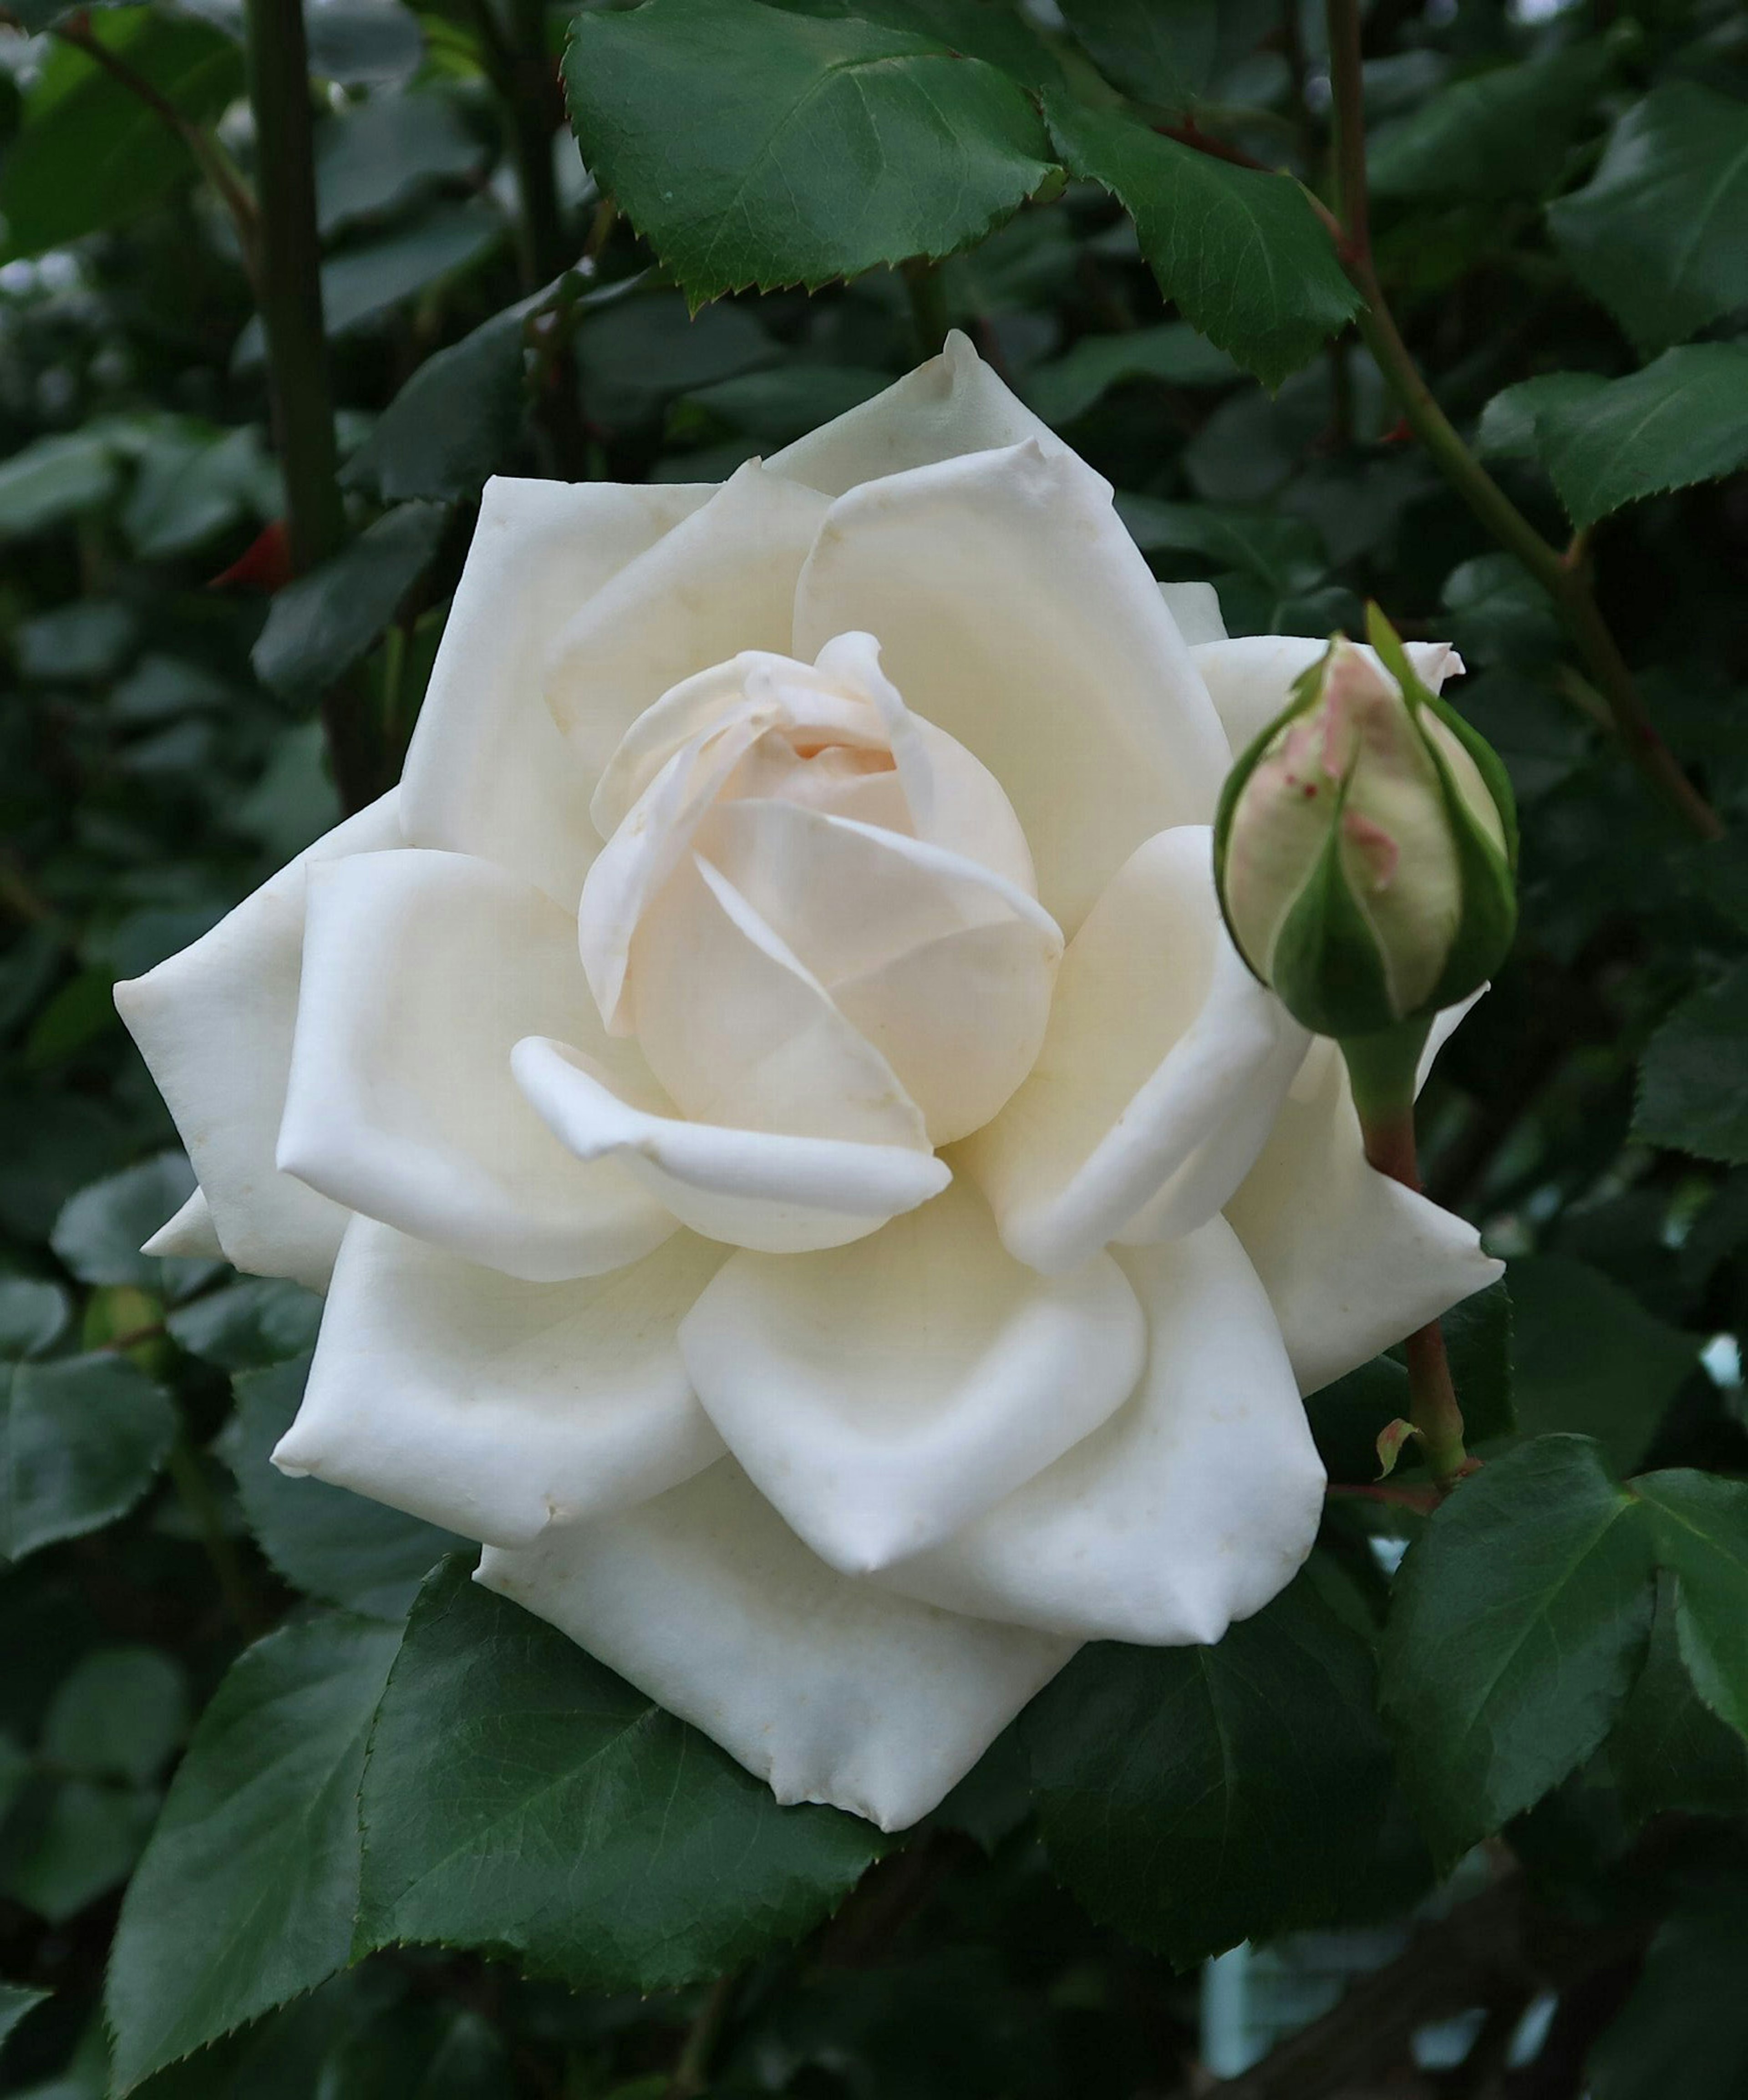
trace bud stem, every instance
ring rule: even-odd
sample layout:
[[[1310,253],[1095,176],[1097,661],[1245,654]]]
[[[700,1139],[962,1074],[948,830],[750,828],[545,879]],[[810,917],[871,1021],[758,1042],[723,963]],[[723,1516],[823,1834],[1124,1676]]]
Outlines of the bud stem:
[[[1342,1039],[1339,1046],[1347,1063],[1369,1162],[1375,1169],[1419,1193],[1414,1106],[1417,1069],[1431,1024],[1416,1021],[1371,1035]],[[1465,1452],[1463,1418],[1455,1394],[1440,1322],[1435,1319],[1408,1337],[1404,1346],[1410,1390],[1410,1419],[1422,1437],[1421,1447],[1437,1492],[1441,1498],[1478,1464]]]

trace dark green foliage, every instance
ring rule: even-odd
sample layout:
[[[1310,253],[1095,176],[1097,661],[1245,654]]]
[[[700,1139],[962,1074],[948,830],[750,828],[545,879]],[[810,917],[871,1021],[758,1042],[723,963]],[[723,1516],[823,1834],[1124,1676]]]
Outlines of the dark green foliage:
[[[116,2080],[124,2091],[167,2063],[324,1980],[348,1959],[359,1885],[360,1846],[356,1808],[369,1727],[399,1641],[395,1630],[368,1621],[319,1616],[281,1629],[242,1657],[206,1710],[127,1897],[110,1972],[105,2010],[116,2042]]]
[[[572,119],[585,156],[695,302],[748,286],[814,285],[880,264],[947,254],[989,232],[1051,174],[1049,150],[1035,108],[1014,79],[931,37],[854,17],[792,13],[751,0],[726,10],[706,0],[650,0],[630,14],[585,13],[574,24],[565,71]]]
[[[14,0],[15,20],[90,31],[162,108],[60,38],[10,39],[0,95],[0,2092],[59,2100],[647,2100],[707,2089],[726,2100],[1181,2100],[1236,2069],[1220,1993],[1237,1990],[1257,2050],[1384,1959],[1360,2019],[1270,2067],[1276,2092],[1490,2091],[1482,2061],[1534,1992],[1556,1996],[1554,2040],[1504,2084],[1614,2100],[1733,2100],[1748,2086],[1741,1980],[1748,1894],[1748,1402],[1737,1373],[1748,1310],[1748,42],[1731,4],[1363,9],[1373,258],[1396,320],[1441,407],[1537,530],[1584,571],[1650,718],[1728,833],[1702,845],[1644,791],[1588,664],[1540,583],[1450,488],[1355,329],[1360,293],[1318,205],[1335,208],[1324,11],[1248,0],[590,0],[582,8],[334,0],[307,8],[322,273],[346,516],[333,562],[283,589],[285,487],[245,243],[211,183],[215,142],[255,185],[240,0],[91,8]],[[1399,1349],[1313,1394],[1309,1413],[1335,1490],[1301,1578],[1212,1649],[1085,1648],[922,1826],[891,1838],[826,1807],[791,1807],[550,1628],[468,1582],[471,1543],[269,1462],[301,1393],[320,1304],[296,1286],[140,1251],[192,1182],[111,995],[196,937],[338,817],[318,711],[355,710],[379,790],[398,770],[488,477],[708,483],[870,398],[931,349],[946,324],[1101,473],[1158,576],[1214,584],[1231,633],[1360,632],[1374,598],[1401,633],[1461,647],[1451,704],[1499,750],[1522,814],[1517,942],[1428,1082],[1419,1118],[1428,1193],[1479,1224],[1511,1273],[1445,1321],[1478,1473],[1436,1511],[1412,1440],[1381,1484],[1377,1438],[1410,1404]],[[1410,2036],[1466,2006],[1491,2016],[1463,2069],[1415,2072]],[[1207,1992],[1176,1970],[1248,1939]]]
[[[467,1561],[455,1560],[431,1577],[414,1609],[375,1727],[361,1811],[367,1835],[359,1945],[429,1940],[506,1951],[529,1968],[596,1991],[659,1988],[710,1974],[793,1939],[829,1912],[882,1847],[878,1833],[860,1820],[825,1807],[778,1808],[768,1789],[709,1742],[515,1605],[475,1588]]]
[[[1092,1912],[1185,1968],[1239,1941],[1366,1913],[1382,1882],[1379,1858],[1392,1784],[1389,1754],[1376,1719],[1372,1648],[1301,1579],[1256,1617],[1232,1629],[1216,1648],[1150,1650],[1108,1643],[1091,1644],[1034,1703],[1025,1723],[1044,1838],[1053,1865]]]
[[[1046,103],[1056,143],[1072,172],[1101,183],[1132,211],[1144,254],[1163,292],[1194,326],[1270,386],[1277,386],[1355,312],[1360,302],[1302,192],[1285,175],[1232,166],[1126,119],[1053,96]]]
[[[1535,1802],[1584,1758],[1608,1732],[1643,1661],[1651,1616],[1650,1545],[1640,1505],[1609,1473],[1595,1445],[1576,1436],[1541,1437],[1492,1465],[1446,1503],[1410,1549],[1397,1583],[1383,1652],[1382,1700],[1400,1748],[1404,1779],[1437,1851],[1451,1861],[1479,1837]]]
[[[365,1615],[398,1620],[404,1617],[427,1572],[461,1542],[431,1524],[312,1479],[289,1479],[272,1468],[270,1453],[292,1423],[310,1364],[307,1354],[242,1371],[235,1379],[236,1409],[218,1445],[236,1480],[239,1496],[257,1543],[268,1562],[294,1588]]]

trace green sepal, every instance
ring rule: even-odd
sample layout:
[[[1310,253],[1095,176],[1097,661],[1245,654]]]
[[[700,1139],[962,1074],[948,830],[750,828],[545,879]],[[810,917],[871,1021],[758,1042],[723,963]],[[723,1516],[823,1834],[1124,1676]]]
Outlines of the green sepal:
[[[1509,951],[1516,930],[1517,911],[1515,879],[1519,836],[1515,799],[1504,767],[1485,739],[1419,678],[1395,630],[1375,602],[1367,606],[1367,638],[1397,683],[1412,713],[1426,708],[1461,744],[1475,764],[1497,810],[1507,845],[1503,854],[1477,820],[1435,742],[1425,743],[1440,781],[1459,858],[1463,911],[1443,968],[1428,998],[1416,1011],[1430,1013],[1451,1005],[1474,991],[1492,975]]]
[[[1459,855],[1463,911],[1445,964],[1424,1010],[1436,1012],[1456,1003],[1484,984],[1504,960],[1515,936],[1517,913],[1515,884],[1507,862],[1473,819],[1436,749],[1432,752],[1444,789]]]
[[[1341,862],[1339,802],[1335,818],[1311,875],[1282,920],[1270,960],[1272,987],[1294,1018],[1314,1034],[1337,1037],[1376,1034],[1402,1019],[1393,1007],[1379,946],[1354,896]]]
[[[1215,881],[1218,903],[1228,933],[1246,967],[1266,988],[1273,989],[1259,966],[1246,952],[1229,912],[1225,886],[1225,871],[1230,825],[1237,802],[1257,762],[1282,730],[1296,717],[1309,711],[1321,698],[1326,669],[1335,638],[1332,637],[1323,654],[1293,682],[1289,704],[1259,732],[1236,757],[1223,783],[1216,809],[1212,837]]]
[[[1490,744],[1450,703],[1424,685],[1417,674],[1395,630],[1375,601],[1366,609],[1368,640],[1397,682],[1412,710],[1427,707],[1463,746],[1476,765],[1499,813],[1506,841],[1506,856],[1510,869],[1515,872],[1518,860],[1520,833],[1515,795],[1507,769]]]

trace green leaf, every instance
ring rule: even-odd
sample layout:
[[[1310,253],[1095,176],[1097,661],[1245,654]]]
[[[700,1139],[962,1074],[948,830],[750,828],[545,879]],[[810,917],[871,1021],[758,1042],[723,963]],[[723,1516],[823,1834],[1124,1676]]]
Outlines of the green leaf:
[[[234,1380],[237,1408],[218,1446],[236,1479],[245,1514],[264,1555],[289,1584],[308,1595],[377,1617],[398,1621],[404,1617],[428,1571],[463,1542],[435,1526],[322,1481],[282,1476],[270,1464],[270,1453],[291,1424],[302,1395],[311,1360],[307,1356],[243,1374]]]
[[[0,465],[0,539],[26,536],[54,528],[102,506],[115,492],[119,475],[114,450],[108,435],[88,429],[64,435],[41,437],[24,447]]]
[[[765,1784],[532,1615],[476,1587],[457,1560],[431,1577],[412,1613],[373,1735],[362,1802],[367,1846],[359,1951],[404,1939],[495,1949],[581,1989],[651,1991],[708,1976],[789,1943],[828,1913],[882,1847],[880,1834],[862,1820],[820,1807],[779,1807]]]
[[[416,15],[395,0],[307,0],[304,10],[311,73],[343,86],[382,86],[401,81],[417,68],[424,53],[423,36]],[[189,10],[205,17],[240,42],[245,40],[244,0],[184,0]]]
[[[1080,339],[1064,356],[1031,369],[1023,383],[1027,400],[1042,418],[1058,428],[1070,424],[1095,405],[1110,389],[1129,381],[1145,379],[1170,386],[1198,389],[1225,386],[1242,376],[1233,360],[1186,324],[1177,322]]]
[[[121,514],[121,525],[136,554],[144,560],[166,560],[191,552],[245,518],[263,520],[278,514],[284,503],[278,468],[267,458],[260,431],[250,425],[227,432],[197,425],[159,434],[142,455],[137,480]]]
[[[143,1784],[157,1776],[186,1731],[188,1696],[183,1670],[173,1657],[157,1648],[134,1646],[95,1649],[83,1657],[58,1687],[44,1723],[42,1751],[57,1767],[86,1779],[118,1778]]]
[[[1119,517],[1143,552],[1190,554],[1251,575],[1271,591],[1283,595],[1313,588],[1327,572],[1328,560],[1315,528],[1306,520],[1267,510],[1123,495],[1117,499]]]
[[[168,1151],[79,1190],[61,1209],[49,1238],[55,1253],[80,1281],[92,1285],[126,1285],[174,1292],[213,1273],[213,1263],[178,1259],[165,1260],[140,1254],[139,1248],[192,1194],[196,1178],[183,1154]]]
[[[484,146],[462,121],[453,100],[445,95],[417,92],[374,97],[328,117],[318,126],[314,143],[319,227],[324,239],[360,220],[391,215],[435,184],[464,183],[476,173],[484,156]]]
[[[1381,1701],[1401,1751],[1404,1781],[1437,1855],[1448,1861],[1533,1804],[1587,1758],[1611,1727],[1645,1653],[1653,1604],[1649,1532],[1639,1505],[1609,1471],[1597,1446],[1584,1437],[1542,1436],[1485,1467],[1441,1505],[1410,1547],[1396,1578],[1382,1652]]]
[[[1013,212],[1052,172],[1048,140],[1026,92],[1007,73],[927,37],[847,16],[819,19],[746,1],[726,9],[713,0],[647,0],[631,12],[585,11],[574,23],[564,70],[572,120],[585,161],[695,303],[745,287],[810,286],[916,256],[938,258],[976,241]]]
[[[152,2071],[320,1983],[348,1961],[359,1888],[360,1846],[357,1802],[368,1731],[399,1641],[395,1630],[340,1614],[285,1626],[249,1650],[233,1666],[201,1718],[123,1905],[110,1965],[105,2005],[114,2041],[117,2091],[125,2093]]]
[[[167,1316],[166,1327],[179,1347],[227,1371],[257,1370],[304,1354],[314,1346],[323,1304],[319,1295],[285,1280],[248,1277],[189,1302]]]
[[[91,1532],[121,1516],[143,1497],[166,1462],[175,1428],[174,1414],[165,1393],[133,1365],[118,1356],[100,1352],[42,1364],[0,1364],[0,1559],[19,1560],[48,1543]]]
[[[524,307],[519,305],[495,315],[470,333],[421,364],[393,400],[343,472],[347,486],[369,489],[386,503],[423,499],[448,503],[476,500],[485,480],[514,458],[523,421]]]
[[[510,2040],[480,2013],[462,2005],[404,2003],[358,2025],[333,2049],[320,2067],[319,2089],[322,2100],[502,2100],[523,2089],[510,2062]],[[624,2100],[617,2088],[608,2100]]]
[[[1592,42],[1517,64],[1503,65],[1442,88],[1401,121],[1379,131],[1368,153],[1368,177],[1374,195],[1387,197],[1518,201],[1542,195],[1560,174],[1574,137],[1588,114],[1609,63],[1600,42]]]
[[[1543,411],[1581,401],[1610,382],[1598,373],[1559,372],[1542,375],[1507,387],[1491,399],[1483,410],[1476,435],[1475,449],[1484,457],[1540,460],[1543,454],[1537,423]]]
[[[1636,1824],[1668,1811],[1734,1819],[1748,1814],[1748,1745],[1707,1709],[1696,1692],[1680,1652],[1673,1582],[1661,1577],[1648,1658],[1607,1746],[1609,1764],[1619,1785],[1625,1813]]]
[[[1649,1511],[1658,1564],[1677,1579],[1676,1620],[1681,1655],[1696,1691],[1709,1708],[1745,1738],[1748,1738],[1748,1485],[1693,1471],[1660,1471],[1635,1481],[1634,1489]]]
[[[1739,1877],[1728,1877],[1687,1892],[1659,1929],[1627,2002],[1592,2048],[1584,2089],[1592,2100],[1736,2100],[1748,2087],[1748,1997],[1741,1983],[1748,1959],[1748,1892]]]
[[[65,1292],[52,1282],[15,1276],[0,1277],[0,1358],[35,1356],[51,1347],[65,1329],[71,1317],[71,1305]]]
[[[1367,1883],[1392,1786],[1388,1750],[1375,1720],[1371,1648],[1302,1578],[1257,1616],[1233,1626],[1216,1646],[1149,1649],[1101,1642],[1087,1646],[1027,1710],[1021,1726],[1031,1756],[1043,1833],[1052,1864],[1096,1918],[1166,1955],[1180,1969],[1237,1943],[1340,1918]]]
[[[324,315],[328,335],[337,338],[367,327],[408,301],[477,266],[505,242],[509,229],[501,211],[486,197],[476,196],[459,203],[440,203],[408,225],[346,249],[324,262],[321,274]],[[265,337],[258,315],[242,329],[232,356],[239,373],[258,371],[265,358]]]
[[[25,2016],[38,2005],[46,2001],[51,1995],[49,1990],[29,1986],[0,1982],[0,2043],[3,2043]]]
[[[1062,95],[1046,96],[1045,111],[1057,147],[1073,173],[1099,183],[1132,214],[1144,255],[1163,291],[1195,327],[1273,389],[1351,318],[1362,304],[1303,191],[1290,177],[1234,166],[1162,136],[1118,112],[1092,111]]]
[[[71,1778],[48,1783],[25,1802],[7,1832],[3,1865],[0,1865],[0,1893],[29,1907],[51,1924],[63,1924],[125,1881],[139,1856],[157,1813],[158,1797],[155,1789]]]
[[[448,511],[440,505],[413,501],[392,509],[335,556],[277,593],[250,660],[263,684],[284,697],[307,699],[330,689],[375,644],[436,554],[448,522]]]
[[[1053,52],[1013,0],[802,0],[794,11],[836,17],[851,16],[892,29],[909,31],[928,38],[934,42],[1007,71],[1030,88],[1061,84],[1063,73]]]
[[[24,126],[0,164],[0,216],[5,222],[4,256],[37,254],[131,218],[196,172],[196,162],[183,142],[153,108],[82,53],[63,45],[54,49],[26,100]],[[233,42],[202,22],[141,7],[102,11],[91,18],[92,33],[124,59],[128,68],[183,115],[201,124],[216,117],[243,89],[242,56]]]
[[[777,368],[748,372],[691,388],[685,398],[713,417],[773,446],[788,443],[875,396],[891,384],[890,374],[871,368],[832,364],[804,365],[791,362]]]
[[[1201,94],[1214,70],[1220,46],[1219,0],[1062,0],[1062,13],[1074,36],[1110,79],[1136,99],[1172,111],[1185,108]]]
[[[1628,1291],[1589,1265],[1561,1255],[1521,1258],[1512,1264],[1516,1401],[1520,1425],[1529,1436],[1572,1431],[1596,1439],[1616,1467],[1628,1471],[1638,1462],[1676,1389],[1696,1366],[1699,1339],[1652,1316]]]
[[[1719,478],[1748,462],[1748,346],[1709,342],[1670,351],[1635,374],[1541,404],[1535,417],[1538,447],[1564,505],[1576,526],[1587,527],[1627,504],[1658,492]]]
[[[1684,1001],[1652,1038],[1642,1057],[1634,1134],[1648,1143],[1735,1164],[1748,1162],[1748,964],[1741,964],[1709,988]]]
[[[1548,218],[1556,242],[1584,285],[1613,313],[1642,349],[1651,351],[1686,340],[1710,323],[1748,302],[1748,245],[1741,236],[1748,218],[1748,104],[1684,80],[1660,86],[1619,120],[1594,177],[1584,188],[1552,206]]]

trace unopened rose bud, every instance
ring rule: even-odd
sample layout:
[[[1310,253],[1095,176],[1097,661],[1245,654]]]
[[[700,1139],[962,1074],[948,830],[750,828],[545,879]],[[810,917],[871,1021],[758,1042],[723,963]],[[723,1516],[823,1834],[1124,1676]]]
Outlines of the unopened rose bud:
[[[1215,834],[1216,876],[1227,926],[1245,961],[1306,1028],[1338,1038],[1366,1035],[1429,1016],[1474,991],[1503,960],[1515,928],[1516,814],[1504,770],[1486,743],[1417,678],[1396,635],[1374,607],[1368,624],[1373,650],[1362,651],[1340,636],[1296,684],[1291,704],[1238,759],[1225,785]]]

